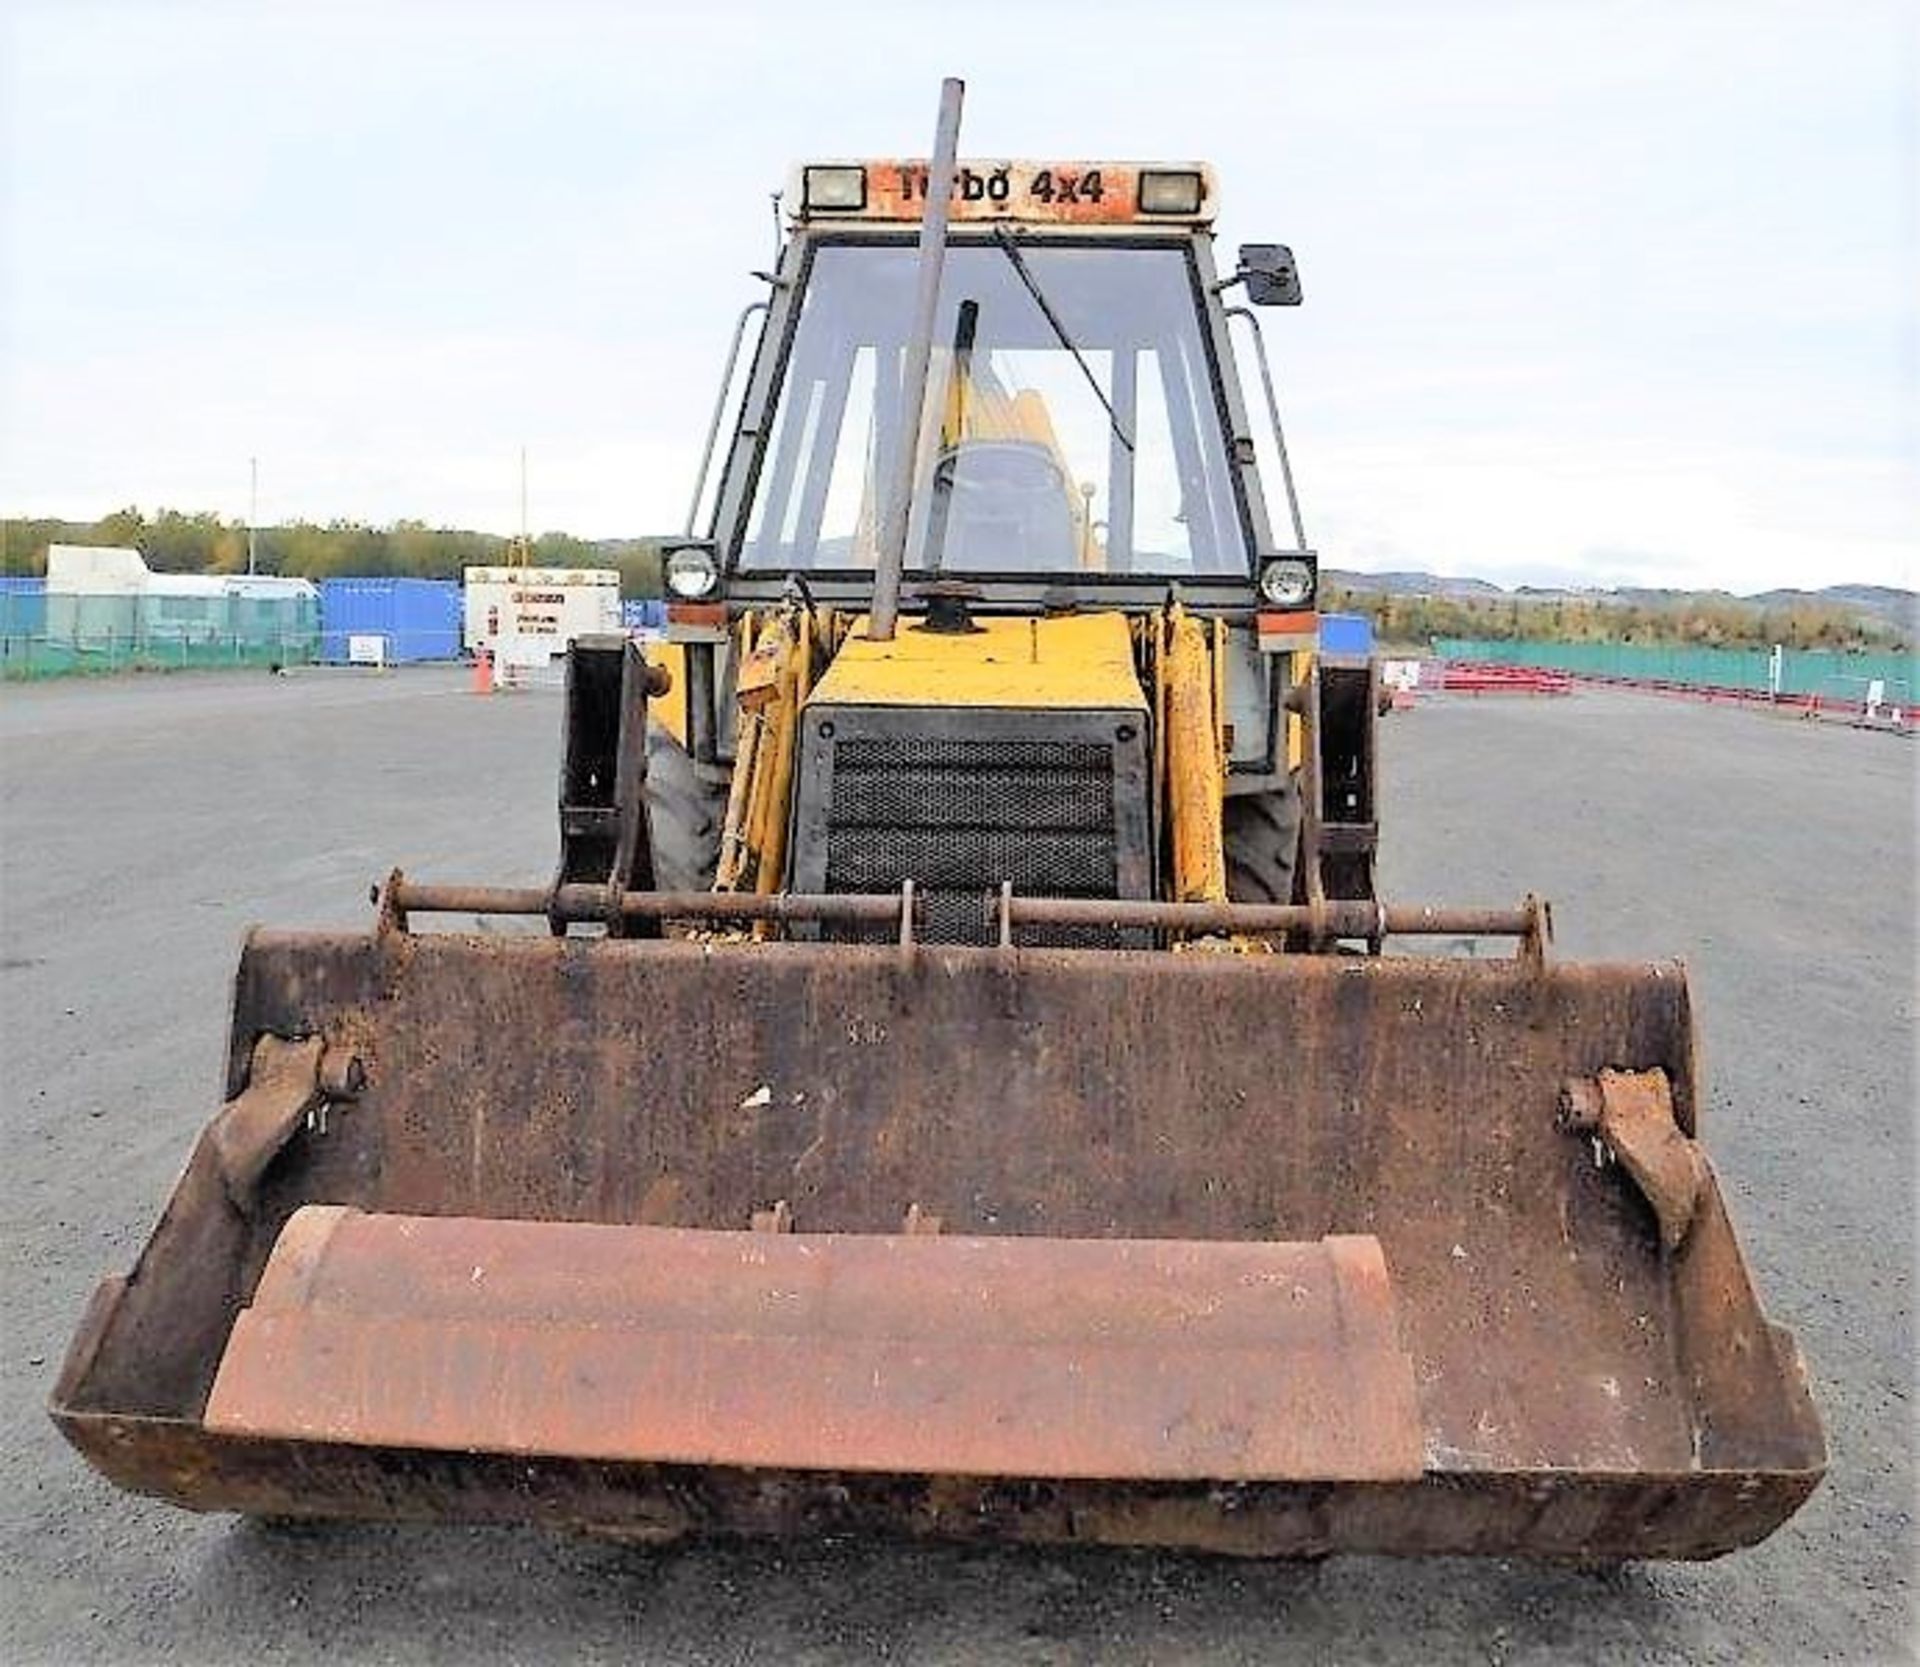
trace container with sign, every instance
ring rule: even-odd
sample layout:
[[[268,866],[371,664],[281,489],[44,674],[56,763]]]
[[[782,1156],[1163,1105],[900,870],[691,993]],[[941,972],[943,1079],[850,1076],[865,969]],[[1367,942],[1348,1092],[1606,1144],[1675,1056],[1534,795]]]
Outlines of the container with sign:
[[[509,566],[465,568],[464,644],[471,653],[486,649],[496,656],[518,658],[523,650],[544,649],[547,657],[563,654],[571,641],[580,634],[622,631],[619,574],[613,570],[546,568]],[[507,644],[519,645],[507,656]]]

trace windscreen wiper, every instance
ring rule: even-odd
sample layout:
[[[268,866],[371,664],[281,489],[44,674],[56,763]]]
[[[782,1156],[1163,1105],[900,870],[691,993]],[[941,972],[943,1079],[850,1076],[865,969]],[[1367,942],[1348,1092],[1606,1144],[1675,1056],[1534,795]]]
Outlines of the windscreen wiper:
[[[1112,433],[1131,455],[1135,449],[1133,440],[1124,430],[1113,407],[1080,350],[1073,341],[1045,296],[1006,226],[997,222],[994,227],[995,238],[1062,346],[1070,353],[1108,416]]]

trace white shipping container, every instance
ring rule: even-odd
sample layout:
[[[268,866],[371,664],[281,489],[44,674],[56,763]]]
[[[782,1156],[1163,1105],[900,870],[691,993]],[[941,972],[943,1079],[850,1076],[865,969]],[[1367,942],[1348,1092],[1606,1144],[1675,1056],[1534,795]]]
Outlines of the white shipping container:
[[[464,570],[464,645],[470,653],[486,647],[498,657],[508,655],[519,663],[541,648],[549,658],[562,653],[577,635],[620,632],[622,628],[619,575],[616,571],[560,568],[472,567]]]
[[[87,546],[52,543],[47,551],[46,588],[51,593],[94,596],[138,596],[146,589],[151,576],[141,552],[131,547]]]
[[[141,552],[133,547],[80,546],[55,543],[48,548],[46,586],[48,593],[78,596],[107,596],[210,600],[227,597],[256,601],[318,600],[318,588],[307,579],[278,575],[151,572]]]

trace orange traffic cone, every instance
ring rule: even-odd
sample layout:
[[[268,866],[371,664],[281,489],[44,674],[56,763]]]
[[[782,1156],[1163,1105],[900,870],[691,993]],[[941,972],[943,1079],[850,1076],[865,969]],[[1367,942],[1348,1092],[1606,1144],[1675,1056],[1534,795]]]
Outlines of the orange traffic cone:
[[[483,646],[477,651],[474,663],[473,692],[477,694],[492,694],[494,685],[491,649]]]

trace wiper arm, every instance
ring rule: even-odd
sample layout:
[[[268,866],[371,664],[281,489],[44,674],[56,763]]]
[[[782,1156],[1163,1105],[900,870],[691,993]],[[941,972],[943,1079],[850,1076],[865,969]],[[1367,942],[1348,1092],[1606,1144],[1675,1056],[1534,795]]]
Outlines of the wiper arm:
[[[1072,356],[1108,417],[1112,434],[1130,454],[1135,451],[1134,441],[1124,430],[1113,407],[1080,350],[1072,340],[1039,286],[1023,255],[1004,224],[996,223],[994,227],[995,238],[1060,343]]]

